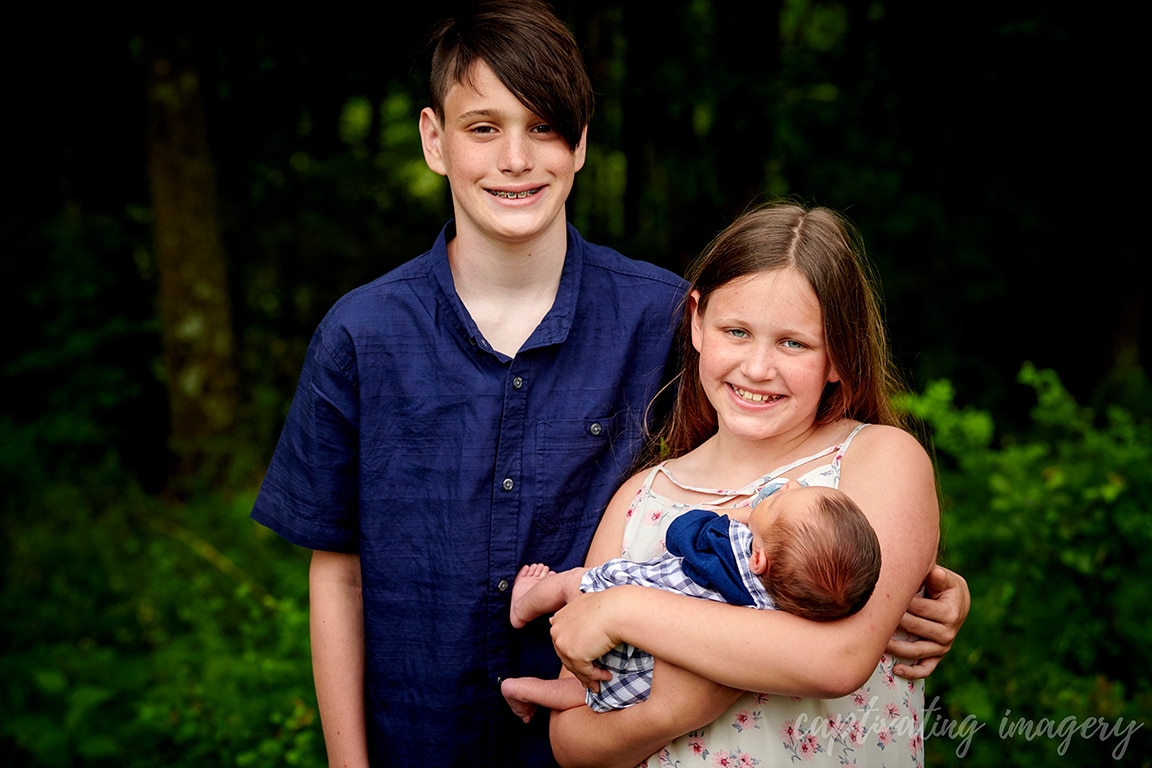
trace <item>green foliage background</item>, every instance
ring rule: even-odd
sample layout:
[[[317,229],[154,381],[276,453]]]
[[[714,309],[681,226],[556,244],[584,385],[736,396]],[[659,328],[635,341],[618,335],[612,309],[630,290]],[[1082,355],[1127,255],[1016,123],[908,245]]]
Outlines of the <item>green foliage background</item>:
[[[1024,365],[1019,379],[1037,395],[1028,429],[999,437],[988,412],[956,407],[951,383],[939,380],[905,404],[932,426],[945,496],[942,561],[967,577],[974,606],[954,649],[929,680],[928,700],[937,699],[940,709],[926,718],[927,739],[929,765],[1031,766],[1038,765],[1148,765],[1152,757],[1152,660],[1148,652],[1152,620],[1143,608],[1152,576],[1152,476],[1147,469],[1152,458],[1152,422],[1113,406],[1100,415],[1075,403],[1052,371]]]
[[[1152,766],[1152,631],[1146,607],[1152,587],[1152,392],[1146,371],[1150,327],[1141,241],[1113,199],[1115,171],[1135,166],[1138,25],[1124,15],[1032,0],[947,7],[913,0],[745,4],[676,0],[661,5],[662,31],[640,4],[603,0],[556,3],[586,47],[599,95],[587,165],[578,177],[568,213],[588,238],[678,270],[714,233],[757,197],[787,193],[844,209],[859,226],[880,272],[896,351],[917,387],[905,404],[931,427],[944,501],[942,561],[968,578],[974,605],[955,647],[928,682],[929,766]],[[324,758],[308,659],[306,555],[249,521],[248,513],[316,321],[339,295],[427,248],[447,214],[446,189],[422,163],[414,118],[422,102],[408,67],[416,31],[451,4],[430,3],[410,22],[287,25],[276,31],[214,26],[198,33],[242,381],[241,426],[221,442],[226,480],[194,483],[178,498],[165,491],[166,415],[143,124],[141,39],[155,31],[139,19],[31,25],[1,50],[14,117],[5,174],[19,201],[0,210],[0,287],[7,334],[0,358],[6,396],[0,409],[0,755],[7,766],[322,766]],[[1120,736],[1138,722],[1119,761]]]

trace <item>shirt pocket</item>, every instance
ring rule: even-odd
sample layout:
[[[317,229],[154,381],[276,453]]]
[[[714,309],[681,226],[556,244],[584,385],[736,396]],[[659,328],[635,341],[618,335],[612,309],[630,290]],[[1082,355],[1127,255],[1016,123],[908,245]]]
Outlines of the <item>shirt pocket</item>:
[[[596,527],[612,496],[626,477],[641,444],[642,430],[639,415],[628,412],[619,412],[611,416],[541,421],[538,428],[536,458],[539,483],[535,507],[534,524],[547,531],[560,531]]]

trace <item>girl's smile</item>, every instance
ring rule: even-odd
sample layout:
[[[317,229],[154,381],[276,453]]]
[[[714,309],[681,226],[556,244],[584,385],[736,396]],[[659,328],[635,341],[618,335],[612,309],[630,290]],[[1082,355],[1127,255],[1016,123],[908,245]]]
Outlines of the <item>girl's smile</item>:
[[[800,432],[810,428],[826,384],[837,379],[826,350],[822,312],[817,297],[806,277],[794,268],[758,272],[729,283],[713,291],[702,309],[697,302],[693,315],[692,340],[700,355],[700,379],[705,392],[717,412],[720,435],[754,440]]]

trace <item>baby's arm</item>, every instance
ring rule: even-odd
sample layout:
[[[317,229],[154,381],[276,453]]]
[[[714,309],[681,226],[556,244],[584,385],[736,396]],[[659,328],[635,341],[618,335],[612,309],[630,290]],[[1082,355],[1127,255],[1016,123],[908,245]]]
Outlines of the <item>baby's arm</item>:
[[[580,584],[585,568],[575,568],[559,573],[550,570],[545,564],[530,564],[522,567],[515,579],[511,595],[510,620],[513,627],[520,628],[539,616],[559,610],[580,592]]]

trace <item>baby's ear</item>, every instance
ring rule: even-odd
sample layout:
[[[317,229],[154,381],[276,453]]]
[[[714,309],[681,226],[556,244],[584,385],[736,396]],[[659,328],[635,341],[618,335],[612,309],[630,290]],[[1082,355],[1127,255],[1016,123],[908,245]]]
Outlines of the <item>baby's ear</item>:
[[[749,566],[752,573],[758,575],[762,575],[768,572],[770,565],[770,561],[766,552],[761,548],[754,548],[749,559]]]

